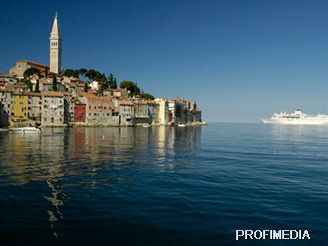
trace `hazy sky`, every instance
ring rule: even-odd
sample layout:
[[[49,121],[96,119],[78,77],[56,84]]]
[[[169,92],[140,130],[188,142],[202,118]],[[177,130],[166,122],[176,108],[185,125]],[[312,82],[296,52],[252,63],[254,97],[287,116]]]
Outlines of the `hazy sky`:
[[[49,65],[49,36],[55,11],[58,11],[60,27],[63,35],[63,68],[93,68],[105,73],[114,73],[119,81],[126,80],[136,81],[140,87],[158,97],[174,97],[178,96],[195,99],[203,110],[203,118],[207,121],[258,121],[263,117],[270,116],[274,111],[301,109],[308,113],[328,113],[328,0],[222,0],[208,1],[204,0],[192,1],[149,0],[113,1],[109,0],[51,1],[0,1],[0,72],[8,72],[18,59],[28,59]]]

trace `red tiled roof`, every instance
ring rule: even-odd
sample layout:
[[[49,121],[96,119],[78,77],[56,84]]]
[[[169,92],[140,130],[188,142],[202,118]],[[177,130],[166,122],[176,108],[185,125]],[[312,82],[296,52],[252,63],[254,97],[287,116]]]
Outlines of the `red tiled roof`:
[[[20,60],[16,62],[25,62],[29,65],[42,67],[45,68],[49,68],[49,66],[43,64],[28,60],[22,59],[24,60]]]

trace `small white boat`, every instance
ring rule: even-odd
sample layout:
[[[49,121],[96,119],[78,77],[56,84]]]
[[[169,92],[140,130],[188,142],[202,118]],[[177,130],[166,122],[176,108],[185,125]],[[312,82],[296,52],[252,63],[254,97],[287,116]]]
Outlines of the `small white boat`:
[[[0,132],[10,131],[9,130],[9,129],[0,128]]]
[[[18,133],[24,133],[22,134],[29,133],[35,133],[39,134],[41,133],[41,129],[36,127],[19,127],[15,128],[11,128],[10,130]]]
[[[142,127],[147,128],[151,126],[152,125],[147,124],[143,124],[145,125],[142,125]]]
[[[186,127],[186,125],[184,124],[179,124],[176,126],[181,127]]]

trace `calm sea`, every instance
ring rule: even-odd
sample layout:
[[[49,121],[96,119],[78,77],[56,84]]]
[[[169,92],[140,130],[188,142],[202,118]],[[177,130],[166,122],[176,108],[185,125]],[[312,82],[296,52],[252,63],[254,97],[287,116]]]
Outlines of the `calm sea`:
[[[0,245],[189,245],[242,245],[247,244],[270,245],[328,245],[328,127],[308,126],[277,126],[257,124],[211,124],[205,127],[167,128],[163,127],[143,128],[85,128],[47,129],[40,135],[28,134],[24,135],[12,132],[0,132]],[[235,241],[235,229],[309,230],[311,240],[249,240]]]

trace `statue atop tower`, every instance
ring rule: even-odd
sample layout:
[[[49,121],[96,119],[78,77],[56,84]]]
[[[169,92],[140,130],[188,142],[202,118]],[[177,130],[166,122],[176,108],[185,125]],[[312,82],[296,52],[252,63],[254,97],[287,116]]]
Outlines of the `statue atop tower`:
[[[62,61],[62,41],[61,34],[59,28],[57,12],[56,12],[53,23],[52,30],[50,36],[50,72],[55,73],[57,74],[61,72]]]

